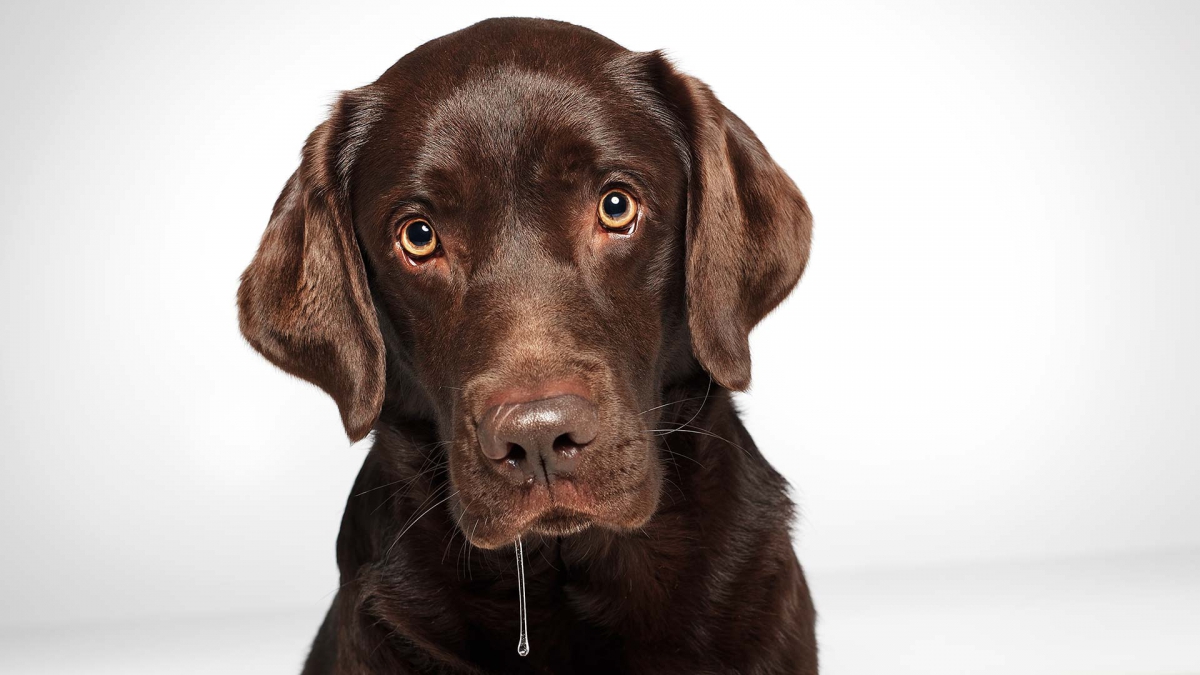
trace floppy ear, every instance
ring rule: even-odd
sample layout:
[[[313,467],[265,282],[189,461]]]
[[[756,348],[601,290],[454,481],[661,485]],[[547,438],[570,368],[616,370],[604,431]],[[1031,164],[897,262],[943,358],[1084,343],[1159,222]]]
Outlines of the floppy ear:
[[[368,285],[362,257],[348,214],[345,181],[335,178],[338,167],[346,167],[346,154],[339,151],[339,130],[348,116],[346,96],[336,105],[330,119],[318,127],[306,141],[300,166],[287,182],[276,204],[256,255],[242,276],[238,297],[240,330],[252,346],[280,369],[318,385],[337,402],[347,435],[355,441],[368,435],[382,408],[385,379],[385,349]]]
[[[806,265],[810,248],[812,216],[799,190],[744,122],[722,105],[704,83],[674,70],[664,59],[659,71],[665,95],[683,124],[690,155],[687,226],[686,279],[688,318],[693,350],[700,363],[718,383],[730,389],[743,390],[749,386],[751,370],[748,336],[753,327],[782,301],[796,285]]]

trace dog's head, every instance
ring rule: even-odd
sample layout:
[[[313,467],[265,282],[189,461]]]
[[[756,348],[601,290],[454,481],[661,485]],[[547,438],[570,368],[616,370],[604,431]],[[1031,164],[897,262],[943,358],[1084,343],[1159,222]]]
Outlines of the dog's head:
[[[313,132],[277,203],[257,254],[244,275],[238,298],[242,331],[252,345],[281,369],[319,385],[337,401],[348,436],[360,440],[383,418],[425,427],[444,444],[458,522],[473,544],[491,549],[528,531],[566,535],[591,524],[618,529],[641,526],[655,513],[663,472],[654,430],[664,385],[703,369],[718,386],[744,390],[751,376],[747,334],[796,285],[807,260],[812,220],[801,194],[748,128],[695,79],[677,72],[659,53],[632,53],[590,31],[554,21],[490,20],[428,43],[403,58],[376,82],[341,95],[328,120]]]

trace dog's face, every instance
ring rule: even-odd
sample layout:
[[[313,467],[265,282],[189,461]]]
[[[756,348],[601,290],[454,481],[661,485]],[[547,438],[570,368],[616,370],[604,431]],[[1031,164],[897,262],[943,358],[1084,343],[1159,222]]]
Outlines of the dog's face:
[[[696,81],[676,73],[660,55],[629,52],[589,31],[554,22],[503,20],[486,22],[418,48],[369,86],[344,94],[329,120],[310,137],[301,166],[281,195],[258,256],[247,270],[239,296],[243,333],[272,362],[325,388],[338,402],[350,437],[362,438],[380,417],[431,427],[447,455],[451,504],[463,533],[478,547],[502,547],[527,530],[562,536],[591,525],[620,529],[642,526],[656,510],[663,473],[654,425],[664,385],[701,365],[721,387],[743,388],[749,379],[748,331],[795,285],[807,257],[810,218],[799,193],[746,127]]]
[[[642,412],[654,406],[667,325],[682,318],[682,258],[686,171],[666,125],[656,124],[630,103],[633,93],[619,81],[587,76],[607,64],[575,61],[570,71],[550,76],[519,63],[498,63],[486,79],[386,77],[379,85],[386,97],[377,127],[396,130],[364,145],[351,180],[353,209],[380,308],[406,328],[406,357],[414,378],[435,405],[439,436],[449,441],[449,470],[463,529],[479,545],[501,545],[527,529],[563,535],[594,521],[617,527],[639,526],[654,513],[661,473]],[[430,105],[405,105],[423,95]]]

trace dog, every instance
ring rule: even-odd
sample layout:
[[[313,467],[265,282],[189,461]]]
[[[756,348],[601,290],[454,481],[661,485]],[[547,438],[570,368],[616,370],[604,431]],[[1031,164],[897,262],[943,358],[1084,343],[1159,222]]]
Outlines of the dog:
[[[737,416],[730,392],[747,388],[752,373],[747,334],[796,286],[808,259],[813,219],[803,196],[750,129],[701,82],[677,70],[660,52],[632,52],[585,28],[545,19],[492,19],[428,42],[402,58],[374,83],[343,93],[304,145],[300,166],[286,183],[238,291],[240,329],[250,345],[281,369],[319,386],[334,399],[350,440],[375,435],[344,512],[336,549],[341,583],[304,666],[304,674],[429,673],[817,673],[816,613],[791,541],[793,510],[786,481],[765,461]],[[516,649],[522,608],[527,608],[528,655]]]

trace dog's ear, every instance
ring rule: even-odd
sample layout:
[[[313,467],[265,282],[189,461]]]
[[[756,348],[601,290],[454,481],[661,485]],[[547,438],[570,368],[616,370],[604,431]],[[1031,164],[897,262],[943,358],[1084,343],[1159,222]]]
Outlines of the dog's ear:
[[[748,336],[753,327],[781,302],[796,285],[807,263],[811,240],[812,218],[802,194],[780,166],[773,160],[751,129],[717,99],[705,84],[676,70],[657,53],[652,56],[659,61],[652,68],[669,105],[682,124],[690,163],[688,194],[686,272],[688,320],[693,350],[700,363],[718,383],[730,389],[743,390],[750,384],[751,366]]]
[[[243,274],[237,298],[241,331],[250,344],[277,367],[319,386],[337,402],[347,436],[356,441],[368,435],[381,410],[385,386],[385,350],[360,251],[350,218],[346,193],[347,147],[355,142],[344,127],[353,116],[350,95],[343,95],[329,118],[310,135],[303,150],[301,164],[287,182],[276,204],[256,255]]]

